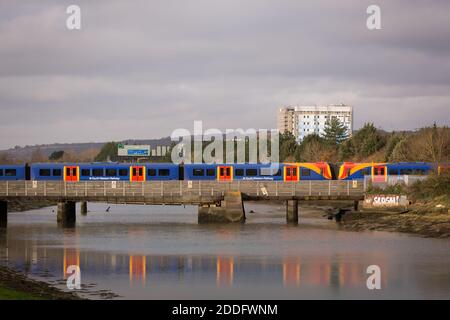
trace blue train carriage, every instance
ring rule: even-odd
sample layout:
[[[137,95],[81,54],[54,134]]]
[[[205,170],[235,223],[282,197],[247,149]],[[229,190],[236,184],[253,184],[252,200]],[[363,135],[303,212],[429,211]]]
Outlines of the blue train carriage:
[[[22,180],[26,180],[26,172],[25,165],[0,165],[0,181]]]
[[[34,164],[31,167],[31,176],[32,180],[59,180],[76,182],[79,181],[129,181],[166,180],[178,180],[178,166],[173,164],[137,164],[115,163],[50,163]]]
[[[406,163],[392,163],[386,164],[387,168],[387,172],[389,176],[415,175],[428,175],[435,171],[434,167],[431,163],[419,162],[410,162]]]
[[[393,163],[360,163],[346,162],[341,165],[338,178],[340,180],[349,180],[364,179],[365,175],[371,177],[374,182],[386,182],[389,176],[414,175],[427,175],[434,171],[434,168],[432,164],[423,162]]]
[[[332,179],[331,169],[328,163],[322,162],[316,163],[291,163],[287,164],[279,163],[257,164],[188,164],[184,165],[184,180],[215,180],[222,181],[245,180],[287,181],[312,180],[323,180]]]
[[[215,181],[213,180],[222,181],[245,180],[282,180],[281,169],[281,164],[202,164],[198,163],[196,164],[186,164],[183,166],[184,174],[184,180],[204,180]]]

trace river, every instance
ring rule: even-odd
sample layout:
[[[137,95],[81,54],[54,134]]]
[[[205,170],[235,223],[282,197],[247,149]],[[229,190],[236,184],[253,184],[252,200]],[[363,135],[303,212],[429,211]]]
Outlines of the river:
[[[9,214],[7,229],[0,230],[0,263],[24,273],[33,278],[45,281],[66,290],[67,267],[74,264],[80,267],[82,288],[79,292],[80,296],[97,299],[450,299],[450,239],[428,239],[405,234],[382,232],[353,232],[344,230],[334,222],[323,218],[320,210],[312,208],[300,208],[298,226],[286,226],[283,206],[258,203],[246,203],[247,221],[241,225],[197,225],[197,207],[168,206],[112,205],[90,202],[88,216],[77,215],[76,228],[64,228],[56,226],[56,207]],[[371,265],[378,265],[381,271],[381,290],[368,290],[366,283],[368,276],[367,267]]]

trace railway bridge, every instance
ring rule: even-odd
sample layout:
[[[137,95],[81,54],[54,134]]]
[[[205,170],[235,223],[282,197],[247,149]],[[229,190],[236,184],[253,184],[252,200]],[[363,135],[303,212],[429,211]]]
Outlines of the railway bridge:
[[[76,182],[54,181],[0,181],[0,224],[6,227],[8,201],[17,200],[50,200],[58,203],[57,221],[66,225],[75,224],[75,202],[81,202],[81,214],[87,214],[86,202],[102,202],[122,204],[177,205],[189,204],[198,206],[198,223],[211,222],[245,222],[244,200],[284,201],[286,205],[286,219],[288,223],[298,224],[298,201],[321,200],[352,200],[356,203],[364,198],[366,187],[365,181],[346,181],[338,180],[285,182],[279,181],[249,180],[247,181],[151,181],[139,182],[117,181],[90,181]]]

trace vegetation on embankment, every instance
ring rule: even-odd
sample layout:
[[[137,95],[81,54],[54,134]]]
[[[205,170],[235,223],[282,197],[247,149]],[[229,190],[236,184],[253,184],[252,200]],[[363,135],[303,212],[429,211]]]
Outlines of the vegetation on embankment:
[[[46,283],[30,279],[25,276],[6,267],[0,266],[0,300],[72,300],[81,299],[73,293],[68,293],[53,287]]]
[[[8,212],[19,212],[37,209],[56,205],[56,201],[41,200],[37,201],[33,200],[10,200],[12,201],[8,201]]]
[[[399,185],[391,187],[389,190],[374,189],[373,192],[407,194],[412,203],[407,212],[371,211],[366,211],[350,212],[345,214],[341,222],[344,228],[354,230],[368,230],[391,231],[411,233],[417,234],[428,237],[445,238],[450,238],[450,173],[438,175],[433,175],[426,179],[415,183],[410,187]]]

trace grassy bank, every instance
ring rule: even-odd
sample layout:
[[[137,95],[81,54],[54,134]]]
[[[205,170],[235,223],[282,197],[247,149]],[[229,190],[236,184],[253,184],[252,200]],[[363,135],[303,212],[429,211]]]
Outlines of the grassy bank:
[[[350,212],[345,214],[341,222],[344,228],[357,231],[366,230],[392,231],[409,233],[421,235],[426,237],[445,238],[450,238],[450,173],[439,175],[430,176],[428,179],[414,183],[410,188],[400,185],[392,187],[386,190],[374,190],[375,193],[389,193],[406,194],[411,201],[412,199],[412,204],[406,211],[402,212],[376,211],[366,211]]]
[[[0,266],[0,300],[73,300],[80,299],[77,295],[60,290],[51,286],[47,283],[30,279],[25,276],[6,267]]]

